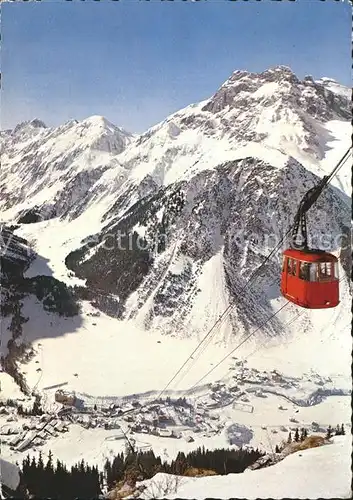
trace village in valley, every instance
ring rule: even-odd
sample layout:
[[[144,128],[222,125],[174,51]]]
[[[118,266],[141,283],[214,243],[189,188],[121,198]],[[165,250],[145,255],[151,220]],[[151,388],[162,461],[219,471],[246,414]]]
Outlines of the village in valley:
[[[152,449],[151,438],[157,436],[167,441],[178,440],[201,447],[206,440],[219,438],[219,443],[241,447],[257,446],[259,431],[271,435],[270,445],[279,445],[288,439],[288,434],[304,428],[311,433],[326,433],[327,422],[311,420],[299,411],[303,409],[309,410],[331,396],[349,396],[349,390],[336,389],[333,380],[312,373],[299,378],[285,376],[276,370],[269,372],[250,368],[235,358],[233,370],[227,380],[211,383],[203,391],[199,389],[186,397],[173,392],[160,399],[153,393],[120,397],[95,397],[75,392],[63,383],[44,389],[41,394],[0,402],[0,431],[3,451],[6,456],[14,455],[17,459],[29,452],[39,452],[45,445],[62,438],[75,426],[88,430],[107,431],[106,441],[121,441],[121,447],[127,441],[134,444],[141,451]],[[270,423],[266,404],[272,408]],[[275,400],[277,411],[272,407]]]

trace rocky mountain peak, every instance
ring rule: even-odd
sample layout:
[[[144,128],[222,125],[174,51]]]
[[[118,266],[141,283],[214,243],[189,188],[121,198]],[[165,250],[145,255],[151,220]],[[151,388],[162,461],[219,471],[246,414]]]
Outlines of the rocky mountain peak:
[[[278,65],[263,72],[259,74],[260,79],[268,81],[275,81],[279,82],[283,81],[287,81],[291,83],[299,83],[300,81],[293,71],[292,71],[290,67],[282,65]]]
[[[217,114],[237,116],[248,117],[253,126],[256,122],[258,117],[265,112],[270,121],[275,122],[279,121],[281,112],[288,115],[288,111],[296,116],[295,120],[302,120],[304,128],[310,128],[307,118],[316,119],[320,122],[337,119],[342,120],[350,119],[351,113],[349,100],[345,91],[334,91],[338,84],[326,81],[315,81],[310,77],[306,77],[301,81],[288,66],[277,66],[260,73],[251,73],[244,71],[236,71],[231,76],[207,102],[202,110]]]
[[[30,126],[34,127],[35,128],[47,128],[47,125],[41,120],[37,118],[35,119],[34,119],[29,122]]]
[[[109,131],[115,132],[119,132],[127,136],[132,136],[132,134],[120,127],[118,127],[112,123],[103,116],[99,115],[93,115],[85,119],[80,122],[76,120],[76,124],[80,124],[85,127],[93,129],[103,129]]]
[[[37,118],[34,118],[36,119],[24,121],[16,125],[12,131],[11,129],[11,134],[16,136],[20,135],[25,136],[32,135],[42,131],[43,129],[47,129],[47,125],[41,120]]]

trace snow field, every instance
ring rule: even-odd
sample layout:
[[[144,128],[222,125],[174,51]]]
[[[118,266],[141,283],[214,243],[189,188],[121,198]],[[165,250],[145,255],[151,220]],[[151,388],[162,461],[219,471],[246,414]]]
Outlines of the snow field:
[[[351,486],[352,475],[350,458],[352,450],[351,440],[349,436],[336,436],[331,444],[298,452],[288,456],[282,461],[270,467],[252,471],[248,470],[241,474],[230,474],[223,476],[212,476],[201,478],[189,478],[181,477],[176,491],[165,495],[162,488],[158,488],[158,483],[165,484],[166,474],[159,474],[149,480],[143,482],[148,488],[139,498],[183,498],[187,499],[220,498],[245,498],[251,500],[259,498],[272,498],[276,499],[285,498],[311,499],[324,498],[351,498],[352,493]]]

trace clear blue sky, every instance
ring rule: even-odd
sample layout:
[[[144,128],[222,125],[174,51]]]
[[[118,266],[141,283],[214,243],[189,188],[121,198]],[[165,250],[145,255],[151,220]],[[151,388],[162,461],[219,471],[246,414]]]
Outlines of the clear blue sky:
[[[290,66],[300,78],[310,74],[317,78],[328,76],[351,86],[351,8],[347,2],[311,0],[283,1],[266,0],[254,1],[202,0],[198,2],[138,0],[67,2],[63,0],[55,2],[2,3],[2,93],[1,128],[9,128],[21,121],[38,117],[50,125],[58,125],[72,118],[82,119],[94,114],[103,115],[114,123],[134,132],[141,132],[182,107],[209,97],[237,68],[257,72],[279,64]]]

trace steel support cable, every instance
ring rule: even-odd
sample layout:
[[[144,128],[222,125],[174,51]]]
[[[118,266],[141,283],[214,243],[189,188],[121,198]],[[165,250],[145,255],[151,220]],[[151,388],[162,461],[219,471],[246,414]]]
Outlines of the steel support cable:
[[[231,351],[225,356],[200,379],[189,389],[187,390],[185,394],[189,393],[193,388],[200,384],[201,380],[202,381],[211,373],[217,368],[230,356],[238,349],[252,336],[264,326],[274,317],[278,314],[286,307],[291,303],[287,301],[284,305],[273,314],[263,323],[252,332],[248,335]]]
[[[197,356],[193,356],[194,361],[196,361],[202,355],[205,350],[210,344],[212,340],[213,336],[211,336],[206,342],[204,346],[203,346],[198,354],[195,355]],[[268,285],[269,287],[273,285],[277,282],[279,278],[278,277],[274,280]],[[245,287],[242,291],[244,292],[246,290]],[[265,309],[266,308],[262,307],[263,311],[265,311]]]
[[[194,350],[184,363],[165,387],[160,393],[159,396],[160,397],[175,379],[183,369],[200,347],[207,339],[211,334],[217,325],[222,323],[228,316],[228,314],[233,308],[236,304],[230,304],[224,312],[207,333],[206,335]],[[282,244],[290,233],[291,233],[295,223],[290,226],[289,229],[279,242],[269,254],[265,259],[261,265],[252,273],[249,279],[245,285],[240,291],[241,292],[247,288],[250,284],[257,276],[266,263],[272,256]],[[327,186],[330,181],[337,173],[347,160],[352,147],[351,145],[346,152],[338,162],[335,167],[329,175],[325,178],[321,192]]]
[[[187,364],[193,357],[193,356],[210,336],[217,326],[223,322],[227,318],[230,311],[234,308],[236,304],[232,303],[228,305],[228,306],[218,319],[209,330],[201,341],[167,384],[158,395],[157,399],[161,397],[175,379]],[[239,293],[246,289],[257,276],[266,263],[279,248],[293,229],[294,224],[292,224],[286,233],[279,242],[268,255],[263,262],[250,276],[250,277]],[[340,169],[348,158],[348,155],[352,147],[350,147],[337,164],[331,173],[326,179],[324,183],[324,188],[333,177]],[[281,310],[289,304],[287,303],[264,323],[265,324]],[[237,348],[255,333],[254,331],[253,333],[246,337],[246,338]],[[218,366],[217,364],[206,376]],[[195,387],[196,384],[191,388]]]
[[[282,330],[287,326],[288,326],[294,322],[306,312],[307,311],[300,311],[302,312],[298,313],[293,317],[288,320],[281,328]],[[256,349],[242,359],[246,360],[248,359],[253,355],[260,349],[264,347],[265,343],[261,343]],[[227,377],[226,376],[226,375],[219,379],[222,380]]]
[[[306,311],[301,311],[303,312],[298,313],[293,317],[288,320],[281,328],[281,330],[284,330],[284,328],[290,325],[298,319],[299,319],[299,317],[303,315]],[[253,351],[244,358],[246,360],[256,353],[258,350],[264,347],[265,343],[262,343]]]
[[[186,393],[192,390],[196,386],[214,370],[221,364],[232,354],[242,345],[255,333],[259,330],[269,321],[288,305],[291,303],[287,302],[276,312],[263,324],[250,334],[237,346],[228,354],[216,365],[205,375],[189,389]],[[303,311],[298,313],[284,324],[282,328],[291,324],[304,314],[307,311]],[[262,344],[251,353],[243,359],[247,359],[254,354],[261,348],[262,348],[264,344]],[[344,280],[343,276],[339,281],[340,282]],[[227,376],[223,376],[220,380],[222,380]]]
[[[221,325],[228,316],[232,309],[235,307],[236,303],[234,302],[228,305],[228,306],[218,319],[209,330],[201,341],[182,365],[168,383],[163,389],[160,393],[158,397],[160,398],[164,392],[168,389],[171,384],[191,359],[201,346],[210,336],[217,326]],[[285,240],[291,231],[292,227],[291,227],[282,238],[280,241],[268,255],[260,266],[251,274],[249,279],[239,292],[239,294],[243,292],[257,276],[266,263],[278,249],[282,244]]]
[[[347,160],[352,149],[352,146],[350,146],[346,152],[337,164],[335,168],[333,170],[327,177],[325,184],[326,186],[331,180],[337,173],[343,165]]]
[[[201,349],[200,353],[198,353],[194,359],[194,364],[198,360],[205,350],[210,344],[212,338],[209,338],[204,347]],[[294,318],[292,318],[280,328],[282,330],[287,326],[297,319],[300,316],[304,313],[304,311],[301,313],[296,314]],[[182,383],[181,382],[189,372],[191,369],[191,365],[190,368],[185,372],[184,373],[180,379],[179,378],[178,384]],[[244,359],[247,359],[252,355],[265,345],[264,344],[264,343],[258,347],[250,354]],[[221,377],[223,378],[219,380],[221,380],[226,377]]]
[[[210,336],[204,345],[196,355],[192,357],[193,361],[193,364],[195,364],[205,351],[211,343],[214,336]],[[190,365],[190,366],[182,375],[177,382],[175,386],[175,388],[178,384],[182,383],[181,382],[190,371],[192,367],[192,365]],[[269,287],[273,285],[277,282],[279,278],[278,277],[274,280],[268,285]],[[283,325],[283,327],[287,325]]]

